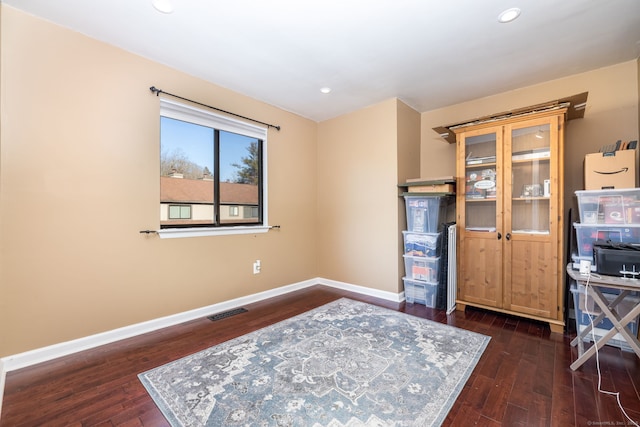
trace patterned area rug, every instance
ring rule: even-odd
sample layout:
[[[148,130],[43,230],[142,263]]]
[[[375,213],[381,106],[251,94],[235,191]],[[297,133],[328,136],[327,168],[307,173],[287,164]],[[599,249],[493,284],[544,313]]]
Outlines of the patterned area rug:
[[[441,424],[488,344],[490,337],[376,306],[343,298],[289,319],[140,374],[139,378],[172,426],[299,426],[303,427],[410,426],[429,426]]]

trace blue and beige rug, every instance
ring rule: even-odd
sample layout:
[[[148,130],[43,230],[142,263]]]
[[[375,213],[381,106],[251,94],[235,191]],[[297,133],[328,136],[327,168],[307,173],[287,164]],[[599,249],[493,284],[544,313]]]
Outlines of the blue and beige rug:
[[[172,426],[299,426],[303,427],[420,426],[440,425],[472,372],[489,341],[490,337],[376,306],[344,298],[141,374],[139,378]]]

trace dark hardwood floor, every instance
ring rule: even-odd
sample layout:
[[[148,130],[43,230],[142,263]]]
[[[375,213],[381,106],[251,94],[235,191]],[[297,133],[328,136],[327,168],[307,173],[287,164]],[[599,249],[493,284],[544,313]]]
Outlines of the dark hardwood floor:
[[[626,426],[634,424],[626,420],[618,406],[615,397],[599,393],[595,359],[590,360],[575,373],[568,367],[578,353],[569,344],[572,335],[551,334],[548,325],[470,308],[448,316],[442,311],[411,304],[400,304],[322,286],[313,287],[245,306],[249,311],[225,319],[214,321],[204,318],[8,373],[0,422],[2,427],[36,426],[164,426],[168,424],[137,378],[136,374],[303,312],[343,296],[383,306],[491,336],[489,345],[443,424],[447,426],[599,426]],[[599,353],[603,389],[619,392],[622,404],[629,416],[640,424],[640,361],[635,354],[607,346]]]

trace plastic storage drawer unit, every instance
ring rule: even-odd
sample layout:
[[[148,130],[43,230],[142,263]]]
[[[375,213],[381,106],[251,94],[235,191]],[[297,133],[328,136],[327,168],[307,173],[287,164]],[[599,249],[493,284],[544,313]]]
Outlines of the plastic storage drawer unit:
[[[578,250],[578,254],[580,258],[592,259],[592,265],[596,262],[593,258],[593,243],[597,240],[609,240],[614,243],[640,243],[640,224],[636,225],[630,225],[620,226],[601,224],[588,224],[574,223],[574,227],[576,231]]]
[[[433,282],[438,282],[439,278],[439,265],[440,257],[423,257],[404,255],[405,269],[405,274],[407,278],[424,281]]]
[[[574,192],[577,195],[580,218],[580,222],[584,224],[607,224],[616,225],[633,224],[640,225],[640,189],[636,188],[628,189],[594,190],[582,190]]]
[[[406,278],[403,278],[404,284],[405,298],[408,303],[419,303],[431,308],[436,308],[436,303],[437,283],[422,282]]]
[[[435,257],[440,255],[440,233],[414,233],[406,231],[403,231],[404,247],[404,255],[424,257]]]
[[[453,198],[445,196],[413,196],[405,195],[405,202],[407,222],[407,231],[413,232],[436,233],[441,231],[442,225],[446,220],[448,206]]]

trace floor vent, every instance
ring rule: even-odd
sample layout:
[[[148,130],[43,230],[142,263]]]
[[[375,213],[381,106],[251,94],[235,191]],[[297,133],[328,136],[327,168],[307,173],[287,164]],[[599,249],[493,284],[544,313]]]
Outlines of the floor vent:
[[[228,311],[215,314],[207,317],[209,320],[214,321],[219,320],[230,317],[237,314],[243,313],[248,311],[247,309],[243,308],[236,308],[238,309],[233,309]]]

